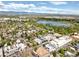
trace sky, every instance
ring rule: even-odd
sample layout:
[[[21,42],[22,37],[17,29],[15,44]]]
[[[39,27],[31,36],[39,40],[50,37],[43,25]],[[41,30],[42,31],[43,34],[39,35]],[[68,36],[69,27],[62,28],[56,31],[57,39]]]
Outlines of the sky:
[[[72,14],[79,15],[79,1],[0,1],[0,11],[9,11],[22,12],[29,12],[42,13],[56,14]]]

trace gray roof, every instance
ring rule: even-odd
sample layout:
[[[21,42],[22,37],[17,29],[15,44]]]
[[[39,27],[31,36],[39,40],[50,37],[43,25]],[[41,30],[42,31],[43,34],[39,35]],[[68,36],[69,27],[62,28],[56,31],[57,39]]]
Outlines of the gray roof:
[[[78,43],[75,47],[78,49],[79,49],[79,45]]]

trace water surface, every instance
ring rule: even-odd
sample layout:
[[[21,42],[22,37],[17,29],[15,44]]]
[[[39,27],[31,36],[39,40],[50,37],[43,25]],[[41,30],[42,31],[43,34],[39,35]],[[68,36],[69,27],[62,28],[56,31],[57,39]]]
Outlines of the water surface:
[[[42,20],[38,20],[37,23],[42,24],[47,24],[53,26],[57,26],[60,27],[58,26],[66,27],[70,27],[72,25],[70,23],[58,21],[50,21]]]

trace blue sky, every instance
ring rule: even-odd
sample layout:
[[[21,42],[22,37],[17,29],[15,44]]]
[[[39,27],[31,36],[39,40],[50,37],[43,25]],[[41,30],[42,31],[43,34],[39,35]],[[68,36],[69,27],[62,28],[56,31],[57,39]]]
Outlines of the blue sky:
[[[30,12],[43,13],[57,14],[72,14],[79,15],[79,1],[67,1],[69,2],[65,1],[59,1],[61,2],[55,1],[57,2],[53,1],[0,1],[0,11],[10,11],[23,12]]]

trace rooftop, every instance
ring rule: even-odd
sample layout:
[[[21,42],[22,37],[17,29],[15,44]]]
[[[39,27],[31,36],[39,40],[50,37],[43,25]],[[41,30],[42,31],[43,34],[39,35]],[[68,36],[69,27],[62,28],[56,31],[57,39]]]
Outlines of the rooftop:
[[[75,47],[78,49],[79,49],[79,45],[78,43]]]

